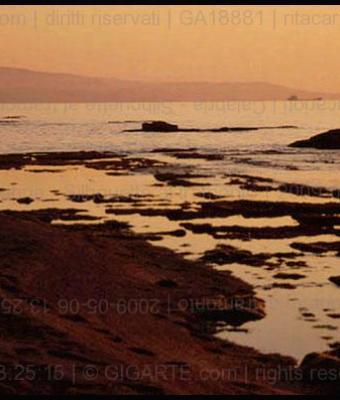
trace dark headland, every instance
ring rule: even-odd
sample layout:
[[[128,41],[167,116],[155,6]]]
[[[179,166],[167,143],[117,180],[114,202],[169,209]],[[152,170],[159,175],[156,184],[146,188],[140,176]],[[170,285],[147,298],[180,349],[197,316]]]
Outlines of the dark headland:
[[[304,148],[329,149],[340,149],[340,129],[334,129],[323,133],[318,134],[310,138],[305,140],[301,140],[291,143],[289,147]]]

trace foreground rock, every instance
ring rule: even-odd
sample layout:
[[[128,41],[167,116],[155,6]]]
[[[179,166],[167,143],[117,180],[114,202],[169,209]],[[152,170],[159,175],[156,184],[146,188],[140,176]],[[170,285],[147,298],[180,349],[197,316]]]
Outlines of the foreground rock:
[[[265,306],[263,301],[254,297],[244,296],[237,296],[227,302],[226,299],[222,297],[218,298],[206,299],[201,303],[195,305],[196,307],[195,311],[202,317],[208,320],[225,321],[230,325],[234,327],[241,327],[244,323],[261,319],[265,317]]]
[[[319,388],[322,394],[322,387],[326,383],[331,392],[336,393],[340,387],[340,357],[339,359],[340,348],[338,344],[332,351],[321,353],[311,353],[305,356],[300,366],[303,376],[305,382]]]
[[[230,323],[238,324],[245,320],[260,318],[263,314],[249,285],[227,274],[219,273],[202,264],[190,262],[163,248],[156,248],[141,240],[119,236],[120,226],[98,225],[53,226],[40,221],[49,219],[40,213],[15,213],[10,215],[0,214],[0,295],[2,308],[0,315],[0,341],[3,372],[0,384],[0,392],[5,394],[166,394],[303,394],[305,389],[295,384],[271,380],[271,372],[294,366],[294,360],[276,355],[264,355],[254,350],[212,338],[205,318],[230,319]],[[260,369],[269,371],[259,378],[256,373]],[[13,381],[13,374],[21,372],[20,379]],[[219,379],[215,373],[222,373]]]
[[[306,140],[302,140],[291,143],[288,147],[305,148],[328,149],[340,149],[340,129],[334,129],[314,136]]]

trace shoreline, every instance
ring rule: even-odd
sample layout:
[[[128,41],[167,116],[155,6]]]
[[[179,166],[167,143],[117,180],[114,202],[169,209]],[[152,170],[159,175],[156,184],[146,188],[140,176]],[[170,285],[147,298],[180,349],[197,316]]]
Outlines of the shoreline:
[[[6,393],[51,393],[156,394],[282,394],[337,393],[337,383],[330,380],[325,383],[309,375],[310,361],[297,365],[293,358],[276,354],[264,354],[257,350],[214,337],[216,322],[225,320],[237,329],[243,322],[265,318],[263,302],[255,296],[253,287],[226,271],[218,271],[200,261],[189,261],[170,250],[147,243],[148,236],[133,234],[128,225],[114,220],[101,224],[94,218],[94,224],[51,225],[54,219],[67,222],[87,220],[85,215],[78,215],[79,210],[47,209],[46,210],[0,211],[1,294],[3,326],[1,335],[3,359],[7,381],[0,382],[2,391]],[[116,153],[88,152],[66,152],[40,153],[0,155],[0,170],[39,166],[56,166],[81,165],[113,175],[145,168],[152,170],[165,164],[149,159],[128,159]],[[212,197],[210,203],[196,211],[202,216],[259,213],[257,203],[222,202]],[[193,174],[156,174],[159,181],[174,186],[190,186]],[[322,370],[339,369],[337,350],[320,354]],[[224,260],[233,256],[249,265],[264,263],[251,254],[239,253],[229,247],[223,255]],[[74,203],[91,200],[100,204],[121,199],[106,200],[102,195],[80,196],[75,194]],[[273,214],[290,213],[289,203],[283,203],[272,209],[264,209],[261,213]],[[192,212],[167,211],[171,217],[182,219],[192,218]],[[13,380],[16,365],[20,365],[26,379],[19,383]],[[86,371],[90,365],[95,370],[89,378]],[[165,213],[162,209],[155,209],[150,215]],[[61,374],[60,380],[51,372],[51,368]],[[321,212],[318,207],[311,207],[312,214]],[[278,232],[268,230],[268,236],[277,236]],[[214,229],[206,225],[207,232],[214,235]],[[301,213],[310,212],[302,203]],[[256,182],[250,182],[252,189],[257,190]],[[200,158],[200,154],[192,152],[191,157]],[[115,371],[114,378],[107,373]],[[136,375],[131,375],[131,365]]]
[[[91,393],[91,385],[100,393],[164,393],[222,393],[226,394],[259,393],[294,393],[293,389],[286,389],[282,383],[269,384],[270,379],[256,380],[256,371],[292,368],[293,360],[277,355],[263,355],[256,351],[213,338],[203,327],[200,318],[183,307],[175,307],[183,299],[199,299],[243,295],[254,296],[251,287],[239,280],[200,264],[183,260],[169,250],[154,247],[139,239],[121,239],[107,236],[111,228],[96,227],[55,227],[31,217],[10,216],[0,213],[1,254],[1,295],[11,312],[7,314],[3,302],[2,358],[11,373],[15,365],[60,365],[64,376],[61,381],[41,377],[36,373],[37,379],[32,382],[27,377],[15,387],[1,381],[2,392],[29,393]],[[104,374],[105,366],[120,366],[135,365],[141,371],[151,364],[153,370],[175,365],[171,379],[141,379],[136,382],[128,376],[122,376],[112,382]],[[88,365],[94,365],[98,371],[98,377],[89,383],[84,375]],[[213,379],[219,371],[233,375],[237,370],[237,381]],[[135,312],[125,312],[133,300],[140,302]],[[76,375],[72,377],[69,372],[77,365]],[[204,373],[212,379],[202,380]],[[146,309],[138,311],[143,302]]]

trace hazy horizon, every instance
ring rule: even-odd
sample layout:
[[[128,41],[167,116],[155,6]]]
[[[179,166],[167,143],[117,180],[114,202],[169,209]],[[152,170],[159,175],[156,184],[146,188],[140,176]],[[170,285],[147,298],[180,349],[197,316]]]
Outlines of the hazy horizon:
[[[42,74],[65,75],[69,75],[82,78],[109,79],[120,81],[132,82],[149,83],[166,84],[177,83],[198,84],[196,83],[205,84],[217,84],[221,83],[244,84],[266,84],[276,86],[280,86],[294,90],[313,91],[313,90],[309,88],[305,88],[297,87],[296,88],[285,85],[279,82],[263,81],[251,81],[253,80],[235,81],[222,80],[216,81],[212,80],[208,81],[198,80],[177,80],[179,81],[171,80],[160,80],[132,79],[125,79],[121,77],[117,76],[104,76],[84,74],[78,74],[71,71],[67,72],[60,72],[53,70],[37,70],[30,68],[18,67],[7,65],[0,65],[0,70],[6,69],[11,70],[25,71],[30,72]],[[340,94],[340,88],[339,91],[330,91],[324,92],[331,94]]]
[[[340,67],[340,56],[338,50],[338,39],[340,31],[340,6],[140,6],[0,6],[0,32],[2,39],[11,45],[2,50],[2,64],[7,67],[54,73],[69,73],[80,76],[114,78],[122,80],[165,83],[170,82],[263,82],[306,90],[330,93],[340,92],[340,77],[337,72]]]
[[[181,81],[175,82],[131,80],[124,80],[113,77],[94,77],[69,73],[56,73],[17,68],[0,67],[0,85],[2,89],[0,95],[0,102],[6,103],[29,102],[117,102],[133,101],[142,102],[177,101],[206,101],[271,100],[287,100],[294,96],[300,100],[329,100],[340,99],[340,93],[306,91],[296,87],[291,87],[264,82],[217,82]]]

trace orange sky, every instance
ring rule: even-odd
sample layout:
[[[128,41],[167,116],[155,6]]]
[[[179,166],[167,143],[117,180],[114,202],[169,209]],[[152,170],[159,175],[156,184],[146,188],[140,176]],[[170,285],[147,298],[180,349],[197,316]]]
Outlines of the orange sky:
[[[98,76],[111,76],[124,79],[148,80],[253,81],[266,81],[305,89],[336,92],[340,90],[340,6],[144,6],[0,6],[0,23],[1,65],[57,72],[70,72],[78,74]]]

